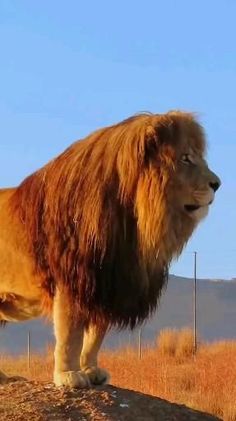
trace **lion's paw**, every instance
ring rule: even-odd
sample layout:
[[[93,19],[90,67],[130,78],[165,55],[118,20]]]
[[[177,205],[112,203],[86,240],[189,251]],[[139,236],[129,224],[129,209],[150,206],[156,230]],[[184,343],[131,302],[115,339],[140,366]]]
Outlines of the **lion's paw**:
[[[89,378],[90,381],[92,385],[102,385],[108,383],[110,377],[109,373],[105,370],[95,366],[91,367],[89,367],[86,369],[84,371]]]
[[[64,372],[54,372],[54,382],[56,386],[67,386],[71,388],[85,388],[90,386],[90,382],[89,378],[86,374],[85,372],[79,371],[66,371]]]

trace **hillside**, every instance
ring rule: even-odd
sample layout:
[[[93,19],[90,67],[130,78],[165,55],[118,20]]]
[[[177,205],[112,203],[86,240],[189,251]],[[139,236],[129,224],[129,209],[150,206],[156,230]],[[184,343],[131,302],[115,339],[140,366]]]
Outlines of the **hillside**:
[[[28,419],[32,421],[49,421],[53,420],[62,421],[126,421],[138,420],[143,421],[150,421],[154,420],[167,421],[212,421],[221,419],[202,412],[193,410],[183,405],[174,404],[165,400],[128,390],[110,386],[87,390],[70,390],[56,388],[50,383],[28,382],[21,381],[7,384],[9,385],[0,386],[0,415],[1,421],[24,421]]]

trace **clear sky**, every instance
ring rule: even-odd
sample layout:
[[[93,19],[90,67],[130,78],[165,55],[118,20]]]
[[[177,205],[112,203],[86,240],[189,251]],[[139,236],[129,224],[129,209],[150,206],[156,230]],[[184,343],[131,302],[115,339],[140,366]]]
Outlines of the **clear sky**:
[[[228,278],[236,277],[236,109],[236,0],[230,0],[171,0],[164,1],[154,0],[84,1],[74,0],[62,1],[0,0],[0,41],[1,45],[0,88],[0,187],[16,185],[26,176],[55,156],[75,140],[99,127],[116,122],[134,113],[141,111],[163,112],[175,108],[198,112],[200,120],[206,129],[209,144],[208,157],[210,166],[220,175],[223,183],[208,217],[194,235],[177,264],[172,265],[171,272],[187,276],[192,276],[193,249],[198,251],[198,277]]]

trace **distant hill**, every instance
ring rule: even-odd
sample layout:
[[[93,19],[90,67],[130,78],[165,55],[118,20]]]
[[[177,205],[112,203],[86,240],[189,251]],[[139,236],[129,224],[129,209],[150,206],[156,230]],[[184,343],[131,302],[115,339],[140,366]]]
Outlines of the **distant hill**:
[[[197,324],[199,337],[205,340],[210,341],[224,339],[236,338],[236,279],[231,281],[202,279],[198,280],[197,293]],[[167,289],[163,294],[158,310],[154,315],[151,320],[146,323],[142,330],[143,343],[154,341],[160,330],[166,327],[173,327],[180,328],[186,326],[192,326],[193,322],[192,306],[193,300],[193,280],[172,275],[170,275]],[[40,352],[44,350],[48,343],[54,342],[52,325],[44,320],[38,319],[33,321],[15,324],[10,324],[0,330],[0,352],[21,353],[26,352],[27,342],[27,332],[31,330],[32,344],[32,349]],[[111,348],[124,345],[137,343],[139,328],[132,332],[109,332],[103,346]]]

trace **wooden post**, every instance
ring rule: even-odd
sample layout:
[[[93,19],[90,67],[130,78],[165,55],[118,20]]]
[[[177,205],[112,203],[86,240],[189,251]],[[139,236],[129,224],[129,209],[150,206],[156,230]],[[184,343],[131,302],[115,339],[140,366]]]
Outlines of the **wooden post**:
[[[30,369],[31,363],[31,338],[30,331],[28,331],[28,348],[27,346],[28,350],[28,369]]]
[[[142,328],[140,328],[139,332],[138,343],[139,355],[139,359],[143,358],[142,357]]]
[[[197,253],[195,250],[194,255],[194,286],[193,307],[194,329],[194,352],[196,355],[197,349]]]

